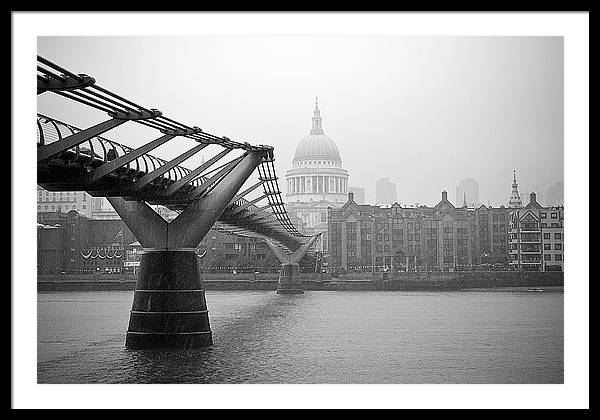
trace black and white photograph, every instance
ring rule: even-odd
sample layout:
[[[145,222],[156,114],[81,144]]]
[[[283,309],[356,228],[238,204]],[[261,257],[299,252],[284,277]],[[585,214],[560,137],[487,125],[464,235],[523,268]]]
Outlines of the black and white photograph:
[[[589,408],[589,13],[297,13],[13,12],[12,101],[13,407],[58,408],[547,408]]]

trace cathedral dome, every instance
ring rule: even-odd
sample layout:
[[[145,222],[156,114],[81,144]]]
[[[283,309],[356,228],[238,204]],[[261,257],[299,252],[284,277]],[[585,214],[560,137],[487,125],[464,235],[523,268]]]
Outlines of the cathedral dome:
[[[334,141],[329,137],[323,133],[322,124],[322,119],[316,102],[313,117],[313,125],[310,134],[303,138],[297,147],[293,160],[293,163],[304,161],[316,160],[333,161],[341,163],[341,159],[339,151]]]
[[[323,134],[310,134],[302,139],[297,148],[292,162],[311,160],[329,160],[339,162],[341,162],[341,158],[337,146],[331,138]]]

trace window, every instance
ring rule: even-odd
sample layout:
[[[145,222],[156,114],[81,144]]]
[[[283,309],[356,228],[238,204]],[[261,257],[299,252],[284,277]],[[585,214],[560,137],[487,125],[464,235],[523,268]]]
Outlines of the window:
[[[544,239],[550,239],[550,233],[544,233],[543,236]]]
[[[542,228],[546,228],[547,227],[547,223],[541,223],[540,226]]]
[[[542,219],[546,219],[547,217],[547,213],[543,212],[544,213],[540,213],[540,218]]]
[[[561,233],[555,233],[554,235],[554,239],[561,239]]]
[[[558,243],[556,243],[555,246],[555,250],[561,250],[562,248],[562,244]]]
[[[544,260],[547,261],[551,261],[551,254],[545,254],[544,256]]]
[[[555,254],[555,261],[562,261],[562,255],[560,254]]]
[[[495,223],[496,222],[499,220],[499,215],[497,214],[493,214],[492,219]]]
[[[557,213],[551,213],[551,218],[553,219],[557,219],[558,216]]]
[[[551,244],[544,244],[544,250],[551,250]]]
[[[415,222],[415,230],[420,230],[420,222]]]

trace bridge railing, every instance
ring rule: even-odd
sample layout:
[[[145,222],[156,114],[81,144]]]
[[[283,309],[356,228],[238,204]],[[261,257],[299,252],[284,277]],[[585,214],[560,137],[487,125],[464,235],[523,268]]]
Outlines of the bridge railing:
[[[83,143],[67,150],[75,160],[83,158],[87,158],[90,163],[100,164],[108,162],[118,157],[126,155],[135,149],[100,136],[96,136]],[[37,126],[37,142],[38,146],[46,145],[60,140],[65,137],[76,133],[82,130],[64,122],[55,119],[42,114],[38,113]],[[149,154],[144,154],[123,166],[129,170],[133,170],[145,173],[149,173],[168,163],[168,161]],[[191,172],[189,168],[178,165],[161,176],[164,178],[173,181],[177,181]],[[197,186],[206,180],[206,173],[190,182],[190,185]]]

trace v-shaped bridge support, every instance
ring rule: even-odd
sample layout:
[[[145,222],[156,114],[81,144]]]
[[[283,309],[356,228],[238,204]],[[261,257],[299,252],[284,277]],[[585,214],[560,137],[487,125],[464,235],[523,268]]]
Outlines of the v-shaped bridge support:
[[[281,262],[281,268],[278,285],[277,294],[299,294],[303,293],[302,283],[300,277],[300,273],[299,264],[311,247],[321,235],[321,233],[313,236],[303,245],[293,252],[289,253],[280,247],[276,245],[273,241],[266,237],[264,239],[267,245]]]
[[[193,348],[213,345],[205,297],[198,260],[195,249],[263,158],[264,152],[248,152],[220,181],[208,194],[193,202],[176,218],[169,223],[157,214],[150,206],[143,202],[125,200],[119,197],[108,197],[109,202],[134,234],[144,248],[133,301],[125,346],[132,349],[155,348]]]

